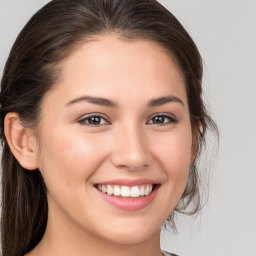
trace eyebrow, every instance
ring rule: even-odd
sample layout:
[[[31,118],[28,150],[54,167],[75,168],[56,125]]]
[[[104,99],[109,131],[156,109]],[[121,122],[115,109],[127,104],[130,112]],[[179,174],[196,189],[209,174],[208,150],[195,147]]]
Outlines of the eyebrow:
[[[73,104],[82,102],[86,102],[98,105],[107,107],[118,108],[118,104],[115,102],[109,99],[104,98],[100,97],[88,96],[82,96],[77,98],[76,98],[67,103],[66,106],[72,105]]]
[[[153,99],[149,101],[147,105],[149,106],[147,107],[154,107],[163,105],[169,102],[175,102],[181,104],[184,108],[184,104],[183,101],[179,98],[175,96],[165,96],[167,97],[162,97]]]
[[[66,106],[70,106],[71,105],[82,102],[86,102],[102,106],[115,108],[118,109],[119,107],[118,103],[109,99],[104,98],[100,97],[88,96],[82,96],[69,101],[66,105]],[[163,105],[170,102],[175,102],[181,104],[184,108],[184,104],[182,100],[175,96],[171,96],[173,95],[169,96],[166,96],[158,98],[152,99],[147,103],[148,108],[149,107],[154,107]]]

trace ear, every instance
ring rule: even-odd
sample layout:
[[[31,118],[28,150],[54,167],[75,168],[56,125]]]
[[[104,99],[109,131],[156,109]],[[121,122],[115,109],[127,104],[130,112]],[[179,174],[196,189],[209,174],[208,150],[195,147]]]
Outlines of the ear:
[[[36,141],[35,137],[31,128],[25,127],[22,124],[17,113],[8,113],[5,118],[4,126],[4,130],[7,141],[11,151],[15,157],[22,167],[28,170],[33,170],[38,168],[37,152]]]
[[[196,124],[193,128],[192,133],[193,138],[192,139],[192,149],[191,160],[191,164],[193,164],[196,158],[198,151],[198,145],[199,141],[200,133],[201,124],[199,120],[198,120]]]

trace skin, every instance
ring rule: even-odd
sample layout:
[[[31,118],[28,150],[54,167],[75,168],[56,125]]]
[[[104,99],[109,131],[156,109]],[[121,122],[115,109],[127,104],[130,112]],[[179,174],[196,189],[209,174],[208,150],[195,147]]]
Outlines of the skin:
[[[56,86],[44,98],[39,129],[39,141],[33,135],[33,131],[18,125],[18,119],[13,112],[6,119],[6,133],[11,145],[13,140],[14,146],[10,146],[16,157],[24,167],[39,168],[46,183],[49,209],[49,215],[46,233],[37,247],[27,255],[32,256],[70,255],[75,256],[88,255],[92,256],[107,255],[127,255],[153,256],[162,255],[160,248],[160,228],[178,202],[186,186],[190,166],[195,156],[186,92],[183,77],[172,58],[163,48],[154,42],[143,40],[130,41],[122,40],[115,35],[98,36],[96,40],[84,43],[64,61],[62,76]],[[108,180],[121,179],[135,180],[141,178],[153,179],[161,185],[154,200],[145,208],[134,211],[126,211],[111,205],[100,197],[95,185]],[[82,101],[71,104],[73,100],[85,95],[105,98],[117,103],[119,108],[104,106]],[[159,106],[149,107],[147,104],[149,100],[167,96],[177,97],[180,101],[170,101]],[[102,116],[100,125],[94,126],[88,123],[88,113]],[[162,125],[153,122],[156,114],[164,116]]]

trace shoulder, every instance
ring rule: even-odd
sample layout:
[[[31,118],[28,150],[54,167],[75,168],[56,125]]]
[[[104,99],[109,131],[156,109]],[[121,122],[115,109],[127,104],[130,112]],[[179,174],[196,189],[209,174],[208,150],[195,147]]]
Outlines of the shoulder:
[[[164,255],[165,256],[177,256],[179,255],[173,254],[168,252],[162,251]]]

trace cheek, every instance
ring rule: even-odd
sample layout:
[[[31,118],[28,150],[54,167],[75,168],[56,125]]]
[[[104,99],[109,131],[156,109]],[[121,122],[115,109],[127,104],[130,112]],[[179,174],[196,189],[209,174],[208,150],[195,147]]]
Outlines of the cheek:
[[[175,132],[166,135],[166,137],[162,136],[160,141],[158,137],[158,141],[157,146],[154,147],[154,154],[157,155],[158,160],[161,165],[161,167],[164,171],[168,182],[172,183],[172,187],[180,186],[183,187],[186,185],[187,180],[190,166],[191,162],[192,136],[190,130],[191,129],[185,129],[180,129]]]
[[[190,130],[190,126],[184,126],[184,128],[179,126],[179,129],[173,129],[173,131],[169,133],[163,134],[154,138],[155,143],[155,147],[153,147],[153,140],[151,145],[152,151],[163,175],[163,181],[162,185],[160,189],[161,195],[161,199],[158,203],[157,207],[159,210],[162,209],[164,219],[167,219],[170,214],[178,203],[185,189],[188,179],[189,171],[191,162],[191,158],[192,136]]]
[[[41,137],[46,139],[41,141],[40,170],[44,178],[48,190],[64,190],[61,192],[65,193],[65,190],[74,190],[74,192],[78,189],[84,189],[84,186],[79,186],[84,184],[94,173],[98,169],[105,157],[104,143],[102,142],[102,138],[90,135],[85,136],[80,131],[76,132],[63,129],[57,132],[52,131],[50,133],[45,130],[45,134],[51,134]]]

